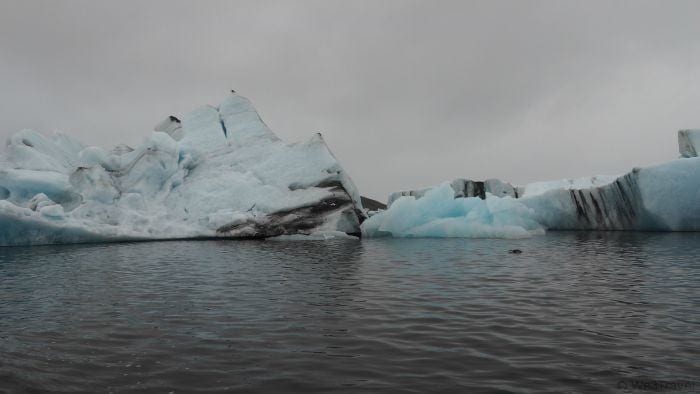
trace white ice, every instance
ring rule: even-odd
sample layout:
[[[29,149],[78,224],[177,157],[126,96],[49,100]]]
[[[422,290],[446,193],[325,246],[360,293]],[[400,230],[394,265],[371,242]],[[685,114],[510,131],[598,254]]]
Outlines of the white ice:
[[[542,194],[551,190],[563,190],[582,189],[601,186],[609,184],[615,181],[619,176],[599,175],[598,176],[559,180],[534,182],[518,188],[522,191],[520,197],[529,197]]]
[[[23,130],[9,139],[4,153],[0,158],[0,245],[7,245],[202,237],[237,237],[337,231],[359,233],[359,222],[362,209],[359,192],[318,134],[305,143],[287,144],[277,138],[262,121],[250,101],[232,93],[219,107],[205,106],[185,115],[181,123],[173,116],[158,124],[155,131],[134,149],[121,145],[109,151],[96,147],[86,147],[62,133],[47,138],[35,131]],[[323,205],[321,214],[310,208]]]
[[[388,210],[379,212],[368,219],[362,224],[362,232],[364,236],[374,237],[379,236],[410,237],[456,237],[479,238],[521,238],[544,233],[543,227],[537,222],[534,211],[511,197],[497,197],[489,194],[485,200],[475,197],[463,197],[455,198],[452,186],[447,182],[429,190],[420,198],[405,196],[396,199]]]
[[[655,231],[700,231],[700,157],[691,157],[645,168],[637,168],[619,177],[604,176],[535,183],[516,188],[521,191],[517,200],[510,196],[498,197],[488,193],[485,201],[478,198],[462,198],[456,195],[455,181],[437,187],[392,194],[394,200],[387,210],[371,216],[361,227],[364,236],[425,237],[516,237],[537,234],[545,230],[632,230]]]

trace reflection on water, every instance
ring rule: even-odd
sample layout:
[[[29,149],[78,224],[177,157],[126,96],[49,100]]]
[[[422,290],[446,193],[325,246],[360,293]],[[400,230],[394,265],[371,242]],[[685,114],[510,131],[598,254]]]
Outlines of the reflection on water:
[[[416,392],[457,391],[616,392],[622,379],[700,381],[700,258],[700,234],[561,232],[523,240],[401,239],[346,240],[307,242],[219,241],[76,245],[0,249],[0,391],[50,390],[66,392],[123,391],[185,392],[210,391],[367,391]],[[524,250],[522,254],[508,254],[513,247]]]

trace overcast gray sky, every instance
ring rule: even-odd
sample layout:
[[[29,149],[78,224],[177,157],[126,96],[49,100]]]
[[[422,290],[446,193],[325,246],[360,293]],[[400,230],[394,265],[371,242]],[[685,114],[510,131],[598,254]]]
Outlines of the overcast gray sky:
[[[286,142],[302,141],[321,130],[327,142],[365,195],[384,200],[389,191],[430,185],[457,177],[486,178],[495,177],[516,183],[599,174],[614,174],[677,157],[676,130],[700,126],[700,1],[327,1],[56,1],[0,0],[0,139],[28,127],[46,133],[61,129],[89,144],[109,148],[118,143],[138,144],[165,115],[180,115],[204,104],[218,104],[232,87],[252,100],[268,125]]]

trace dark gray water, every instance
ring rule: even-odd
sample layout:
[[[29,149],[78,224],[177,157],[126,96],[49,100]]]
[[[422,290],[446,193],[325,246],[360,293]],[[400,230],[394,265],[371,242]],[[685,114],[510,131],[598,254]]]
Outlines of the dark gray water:
[[[700,390],[700,234],[551,233],[527,240],[399,239],[311,242],[229,241],[175,242],[0,248],[0,392],[220,392],[224,391],[311,392],[615,392],[640,390],[640,384],[673,384],[674,390]],[[515,247],[523,250],[522,254],[507,253]]]

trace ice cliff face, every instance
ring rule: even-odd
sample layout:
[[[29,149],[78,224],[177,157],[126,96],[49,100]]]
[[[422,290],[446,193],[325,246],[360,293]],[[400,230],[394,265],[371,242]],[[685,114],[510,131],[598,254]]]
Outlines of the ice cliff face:
[[[330,231],[357,233],[364,215],[358,190],[318,134],[305,143],[285,144],[266,126],[248,100],[233,93],[217,107],[206,106],[189,113],[180,120],[172,116],[157,125],[154,132],[140,145],[134,148],[121,145],[108,152],[96,147],[86,147],[62,133],[47,138],[36,132],[25,130],[11,137],[0,160],[0,245],[16,245],[81,242],[216,237],[264,237]]]
[[[561,230],[631,230],[654,231],[700,231],[700,157],[677,160],[660,165],[644,168],[637,168],[605,185],[580,188],[550,190],[544,193],[522,198],[522,203],[534,210],[539,222],[548,229]]]
[[[545,230],[631,230],[654,231],[700,231],[700,159],[697,154],[700,143],[700,131],[684,130],[679,132],[679,145],[682,158],[660,165],[644,168],[637,168],[622,176],[606,176],[534,183],[518,187],[496,180],[477,181],[458,179],[437,187],[393,193],[389,197],[389,208],[374,215],[362,225],[363,235],[368,236],[389,236],[406,237],[421,236],[444,237],[521,237],[541,233]]]

